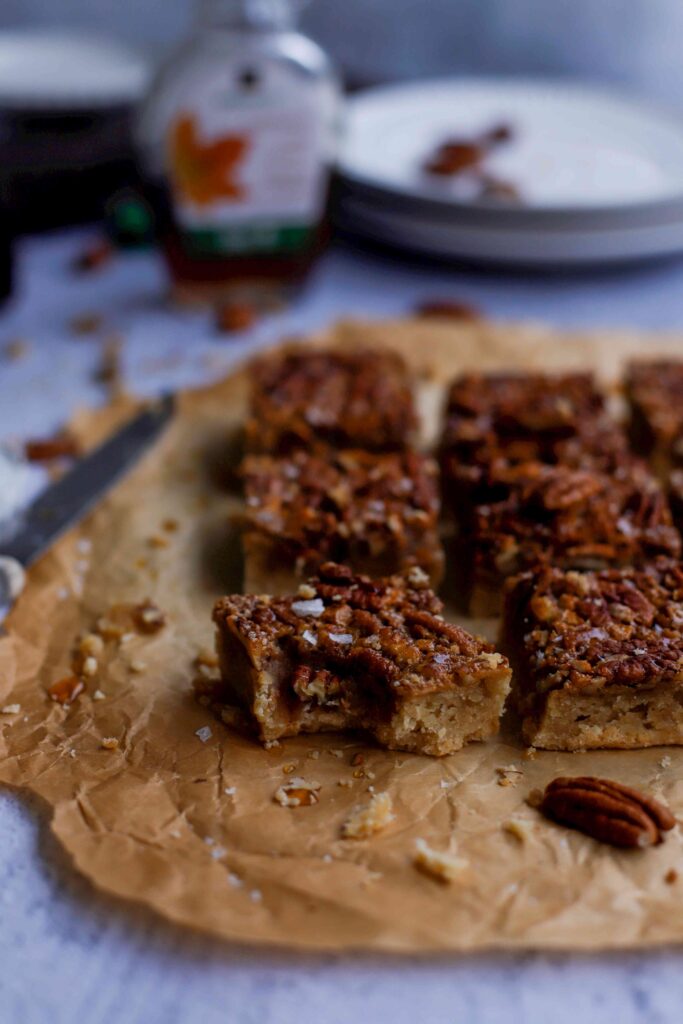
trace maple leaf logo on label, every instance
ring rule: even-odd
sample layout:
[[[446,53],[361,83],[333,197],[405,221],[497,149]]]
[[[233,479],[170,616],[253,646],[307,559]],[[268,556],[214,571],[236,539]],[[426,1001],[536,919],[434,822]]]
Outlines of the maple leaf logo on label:
[[[246,154],[249,143],[245,136],[232,134],[208,143],[202,143],[195,118],[189,114],[182,114],[177,118],[170,131],[170,159],[174,185],[184,199],[204,207],[220,200],[240,202],[247,196],[243,185],[235,180],[236,173]]]

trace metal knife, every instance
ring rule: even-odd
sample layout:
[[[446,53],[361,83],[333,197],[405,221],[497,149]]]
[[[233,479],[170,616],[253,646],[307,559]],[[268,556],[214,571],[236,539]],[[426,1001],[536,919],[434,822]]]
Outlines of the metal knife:
[[[77,523],[94,504],[137,460],[160,434],[172,416],[175,403],[172,395],[166,395],[132,419],[101,445],[79,461],[73,469],[39,496],[20,517],[20,524],[15,533],[0,546],[0,622],[22,590],[25,582],[25,570],[67,529]]]

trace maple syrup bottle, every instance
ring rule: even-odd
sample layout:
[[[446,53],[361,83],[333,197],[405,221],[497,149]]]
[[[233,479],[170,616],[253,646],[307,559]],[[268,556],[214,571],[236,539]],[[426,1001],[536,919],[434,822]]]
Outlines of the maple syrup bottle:
[[[156,214],[158,235],[172,275],[175,295],[182,300],[220,302],[227,298],[266,302],[285,293],[302,279],[322,247],[330,172],[335,153],[340,96],[339,88],[326,55],[316,44],[293,29],[298,0],[204,0],[192,35],[161,68],[139,113],[137,139],[142,178]]]

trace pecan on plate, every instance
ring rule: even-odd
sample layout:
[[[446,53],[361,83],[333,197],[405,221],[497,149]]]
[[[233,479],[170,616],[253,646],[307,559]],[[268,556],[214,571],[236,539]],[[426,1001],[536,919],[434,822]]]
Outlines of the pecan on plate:
[[[663,839],[662,832],[672,829],[677,822],[670,811],[657,800],[630,787],[608,780],[589,777],[559,777],[547,785],[539,808],[543,814],[557,822],[578,830],[595,839],[613,846],[629,848],[643,848],[661,843]]]

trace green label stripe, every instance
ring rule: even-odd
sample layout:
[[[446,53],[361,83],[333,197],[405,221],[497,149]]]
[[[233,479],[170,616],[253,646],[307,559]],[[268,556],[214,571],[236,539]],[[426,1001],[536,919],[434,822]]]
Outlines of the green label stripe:
[[[307,247],[312,242],[313,230],[309,225],[294,225],[262,224],[260,225],[237,225],[210,229],[184,230],[182,236],[186,252],[193,257],[205,257],[252,253],[292,253]]]

